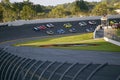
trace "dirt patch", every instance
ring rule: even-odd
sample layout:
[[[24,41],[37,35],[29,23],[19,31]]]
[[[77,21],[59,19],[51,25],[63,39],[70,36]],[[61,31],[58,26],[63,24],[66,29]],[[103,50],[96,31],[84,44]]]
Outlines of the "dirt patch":
[[[43,45],[38,46],[41,47],[66,47],[79,46],[99,46],[99,44],[93,44],[81,43],[75,43],[73,44],[55,44]]]

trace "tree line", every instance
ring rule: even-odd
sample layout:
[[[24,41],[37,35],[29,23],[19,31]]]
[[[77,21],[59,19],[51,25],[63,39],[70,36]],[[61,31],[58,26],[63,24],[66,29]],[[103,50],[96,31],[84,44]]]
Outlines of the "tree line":
[[[35,19],[52,18],[57,18],[72,17],[77,16],[75,17],[86,16],[100,16],[106,14],[118,14],[115,11],[115,9],[120,9],[120,1],[118,0],[113,0],[109,1],[107,0],[103,0],[100,2],[89,2],[82,0],[78,0],[72,3],[68,3],[55,6],[45,6],[38,4],[34,4],[31,2],[21,2],[9,3],[11,2],[6,3],[0,2],[0,22],[4,22],[18,20],[30,20]]]

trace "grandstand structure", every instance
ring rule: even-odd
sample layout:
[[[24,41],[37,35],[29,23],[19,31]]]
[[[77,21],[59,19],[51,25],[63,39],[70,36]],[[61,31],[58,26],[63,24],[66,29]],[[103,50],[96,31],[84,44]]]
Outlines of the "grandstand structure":
[[[55,61],[51,61],[47,60],[45,61],[33,59],[22,57],[21,57],[17,55],[11,54],[13,53],[6,52],[5,48],[0,48],[0,79],[3,80],[102,80],[119,80],[120,70],[120,65],[116,65],[105,63],[100,64],[90,63],[84,64],[86,63],[81,64],[78,60],[78,63],[63,62]]]

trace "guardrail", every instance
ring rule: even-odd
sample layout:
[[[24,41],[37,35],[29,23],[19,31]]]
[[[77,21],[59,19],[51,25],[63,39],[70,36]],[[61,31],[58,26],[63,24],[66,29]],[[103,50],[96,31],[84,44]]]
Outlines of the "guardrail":
[[[57,22],[70,21],[84,20],[98,20],[103,16],[87,16],[85,17],[79,17],[65,18],[49,18],[43,19],[29,20],[18,20],[10,22],[0,23],[0,25],[4,25],[5,24],[9,26],[17,26],[26,24],[30,24],[41,23],[53,22]],[[120,18],[120,15],[109,15],[108,18],[111,19],[116,18]]]

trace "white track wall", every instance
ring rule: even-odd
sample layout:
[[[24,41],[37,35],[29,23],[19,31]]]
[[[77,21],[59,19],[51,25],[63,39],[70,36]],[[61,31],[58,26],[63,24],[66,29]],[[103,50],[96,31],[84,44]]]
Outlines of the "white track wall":
[[[110,39],[106,37],[104,37],[104,40],[113,44],[120,46],[120,42]]]

